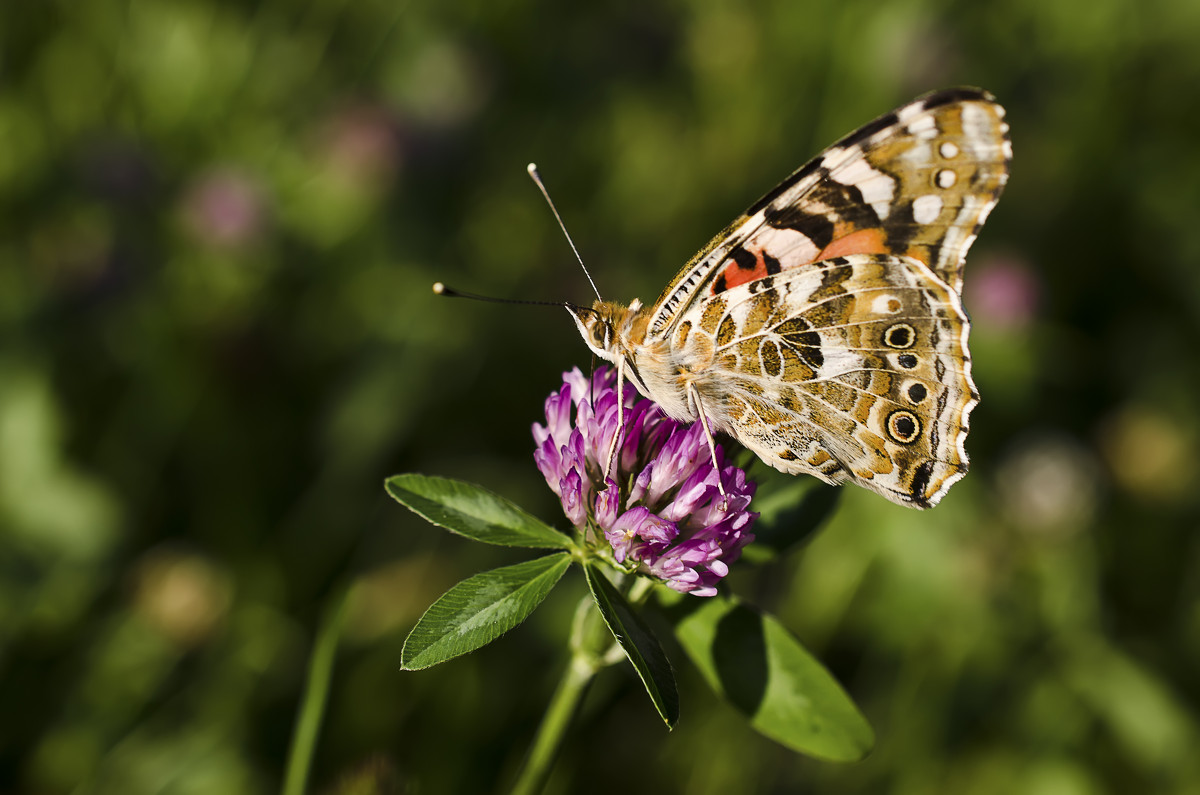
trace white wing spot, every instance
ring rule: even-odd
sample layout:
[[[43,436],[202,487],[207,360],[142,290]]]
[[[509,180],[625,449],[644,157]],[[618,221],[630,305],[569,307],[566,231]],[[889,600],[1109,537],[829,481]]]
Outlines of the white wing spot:
[[[796,258],[800,261],[811,261],[819,255],[820,251],[806,235],[791,229],[778,229],[766,225],[746,243],[758,248],[775,259]]]
[[[928,115],[920,118],[916,119],[907,126],[907,131],[912,135],[919,140],[928,140],[936,136],[938,131],[936,121],[932,116]]]
[[[936,177],[936,182],[938,186],[944,189],[948,189],[954,185],[956,181],[956,173],[952,170],[948,169],[944,169],[939,171]]]
[[[918,116],[926,111],[926,103],[922,101],[920,102],[914,102],[901,108],[896,111],[896,118],[902,123],[906,123],[911,119]]]
[[[834,348],[824,351],[824,360],[821,366],[817,369],[816,380],[829,380],[845,374],[863,369],[863,359],[860,355],[845,349]]]
[[[976,226],[981,226],[986,220],[997,201],[993,200],[983,204],[980,208],[978,218],[976,222]]]
[[[929,194],[914,199],[912,205],[912,211],[914,220],[920,224],[928,224],[933,222],[937,219],[941,212],[943,205],[942,199],[938,195]]]
[[[903,305],[901,301],[894,295],[890,294],[884,294],[876,297],[872,302],[871,308],[873,313],[877,315],[895,314],[901,310]]]
[[[946,159],[951,159],[957,156],[959,150],[956,144],[947,140],[941,144],[939,148],[939,152],[942,157]]]
[[[988,112],[988,107],[975,103],[968,103],[963,106],[962,113],[962,125],[964,140],[971,151],[979,160],[987,160],[991,158],[990,148],[994,145],[995,139],[999,137],[998,127],[1003,123],[997,124],[993,115]]]
[[[857,187],[866,203],[871,205],[880,219],[886,219],[895,196],[895,181],[889,176],[871,167],[864,157],[852,160],[830,173],[831,178],[843,185]]]

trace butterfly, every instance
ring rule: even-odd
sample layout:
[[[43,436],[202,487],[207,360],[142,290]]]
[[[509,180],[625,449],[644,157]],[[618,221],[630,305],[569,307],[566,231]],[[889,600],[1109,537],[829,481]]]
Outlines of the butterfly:
[[[856,483],[902,505],[933,507],[967,471],[969,415],[978,402],[967,343],[970,324],[961,302],[963,260],[1007,181],[1011,149],[1004,109],[983,89],[957,88],[927,94],[861,127],[794,172],[713,239],[684,266],[652,305],[597,301],[590,308],[568,306],[586,344],[596,355],[616,365],[619,386],[626,378],[677,421],[701,421],[715,459],[714,432],[727,433],[773,467],[789,474],[808,473],[829,484]]]

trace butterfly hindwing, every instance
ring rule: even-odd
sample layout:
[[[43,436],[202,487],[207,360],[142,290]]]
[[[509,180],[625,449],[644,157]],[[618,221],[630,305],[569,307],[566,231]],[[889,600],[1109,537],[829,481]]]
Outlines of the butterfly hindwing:
[[[920,262],[908,257],[858,254],[825,261],[731,288],[690,310],[682,319],[689,333],[675,345],[681,361],[697,366],[696,384],[715,423],[776,468],[786,472],[813,474],[833,484],[852,480],[895,501],[922,507],[932,505],[968,468],[963,444],[971,410],[977,402],[966,345],[967,322],[954,291]]]
[[[930,94],[881,117],[845,137],[783,181],[705,247],[679,273],[653,307],[649,332],[664,333],[691,303],[760,278],[825,259],[852,254],[899,254],[921,261],[958,293],[964,257],[1006,183],[1011,150],[1003,108],[985,91],[961,87]]]

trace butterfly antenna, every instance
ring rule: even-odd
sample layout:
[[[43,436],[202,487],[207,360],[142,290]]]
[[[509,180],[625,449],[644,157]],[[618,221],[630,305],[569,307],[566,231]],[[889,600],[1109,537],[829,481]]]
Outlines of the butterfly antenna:
[[[458,290],[450,287],[441,282],[435,282],[432,287],[434,294],[446,297],[457,298],[462,298],[485,302],[505,304],[516,304],[540,306],[563,307],[578,311],[595,311],[590,308],[577,306],[569,302],[559,301],[551,301],[490,297]]]
[[[536,164],[530,163],[527,167],[527,171],[541,192],[555,217],[563,233],[596,294],[598,299],[603,300],[595,283],[585,265],[571,237],[568,232],[562,219],[547,191],[538,172]]]

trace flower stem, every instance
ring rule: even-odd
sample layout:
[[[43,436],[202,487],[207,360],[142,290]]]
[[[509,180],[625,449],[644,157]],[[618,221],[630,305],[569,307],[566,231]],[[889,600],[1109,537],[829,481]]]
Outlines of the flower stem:
[[[626,597],[631,604],[636,605],[642,604],[646,599],[654,587],[654,582],[646,577],[633,577],[624,591]]]
[[[566,731],[596,671],[588,664],[581,664],[579,656],[574,656],[556,690],[541,724],[525,765],[512,791],[513,795],[538,795],[543,789],[551,771],[553,763],[562,745]]]
[[[601,621],[590,596],[582,599],[577,609],[571,635],[572,656],[567,668],[552,697],[524,766],[512,791],[512,795],[538,795],[543,789],[550,775],[554,761],[565,739],[566,731],[576,714],[589,685],[597,672],[611,663],[609,651],[616,645]]]
[[[285,778],[282,791],[283,795],[304,795],[312,758],[328,694],[348,593],[347,589],[342,589],[334,595],[323,614],[310,659],[306,684],[290,747]]]

